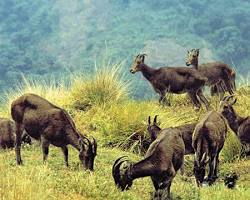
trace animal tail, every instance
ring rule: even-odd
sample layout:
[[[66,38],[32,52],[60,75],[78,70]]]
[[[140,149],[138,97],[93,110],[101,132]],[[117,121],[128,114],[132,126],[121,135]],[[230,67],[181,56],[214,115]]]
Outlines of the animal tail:
[[[193,143],[193,148],[195,149],[196,155],[196,160],[200,161],[202,159],[203,153],[206,153],[204,152],[203,151],[203,145],[205,145],[205,139],[206,141],[208,134],[209,136],[209,129],[206,124],[207,123],[203,123],[203,125],[199,127],[198,126],[198,131],[197,129],[195,130],[196,134],[196,136],[197,140],[196,138],[194,145]]]

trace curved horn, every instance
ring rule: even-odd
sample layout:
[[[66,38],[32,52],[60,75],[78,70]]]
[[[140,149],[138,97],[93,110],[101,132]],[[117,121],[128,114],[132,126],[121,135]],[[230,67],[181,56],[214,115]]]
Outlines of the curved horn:
[[[229,101],[229,98],[230,100],[233,96],[234,98],[234,95],[227,95],[229,96],[225,96],[222,100],[223,101]]]
[[[237,102],[237,98],[236,97],[232,103],[230,103],[231,106],[235,104]]]
[[[126,157],[128,156],[122,156],[118,158],[114,163],[112,169],[112,175],[114,179],[116,184],[118,183],[118,179],[117,174],[119,174],[120,170],[121,169],[119,169],[122,163],[126,161],[127,160],[121,160]]]
[[[158,115],[155,115],[154,120],[154,124],[156,124],[157,123],[157,119]]]
[[[112,168],[112,172],[114,170],[116,166],[122,158],[128,157],[126,156],[122,156],[118,158],[114,163]]]
[[[93,153],[96,153],[97,148],[97,144],[96,140],[92,135],[91,137],[93,141],[92,144],[93,149],[92,147],[93,151],[94,149]]]
[[[151,118],[152,117],[148,116],[148,125],[151,125]]]

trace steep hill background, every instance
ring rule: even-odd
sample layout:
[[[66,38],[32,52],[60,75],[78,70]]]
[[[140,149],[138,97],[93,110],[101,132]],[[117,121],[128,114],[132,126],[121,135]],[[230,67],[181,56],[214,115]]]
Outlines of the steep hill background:
[[[45,0],[0,0],[0,90],[8,89],[16,83],[22,81],[22,73],[26,77],[37,79],[45,79],[67,77],[69,74],[80,71],[86,74],[94,72],[94,63],[101,64],[105,58],[114,61],[126,60],[123,70],[127,73],[134,55],[140,52],[144,52],[148,54],[147,62],[156,66],[165,65],[184,65],[186,50],[190,48],[201,48],[201,62],[206,62],[214,60],[221,60],[235,67],[240,74],[248,74],[250,55],[250,43],[249,39],[250,31],[250,2],[243,0],[236,1],[220,0],[189,1],[181,0],[176,1],[170,0],[146,0],[142,1],[136,0],[59,0],[55,1]],[[144,96],[146,85],[139,77],[132,77],[138,80],[139,89],[135,95],[139,97]]]

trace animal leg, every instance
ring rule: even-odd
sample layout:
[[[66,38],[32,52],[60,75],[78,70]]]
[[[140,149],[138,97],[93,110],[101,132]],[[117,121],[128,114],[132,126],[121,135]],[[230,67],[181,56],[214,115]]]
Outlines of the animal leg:
[[[216,180],[218,178],[217,173],[218,173],[219,159],[219,153],[217,153],[215,162],[217,162],[215,164],[214,171],[213,175]]]
[[[16,142],[15,147],[16,161],[18,165],[22,164],[21,153],[21,146],[22,134],[24,130],[24,126],[22,124],[18,123],[16,123]]]
[[[201,89],[199,90],[198,90],[197,94],[199,97],[201,102],[204,103],[204,104],[206,108],[206,110],[209,110],[209,103],[205,96],[204,95]]]
[[[215,174],[216,162],[216,156],[214,155],[212,156],[211,157],[209,161],[209,171],[208,175],[207,180],[209,184],[209,185],[213,184],[216,178],[215,177],[214,172]]]
[[[49,146],[50,144],[48,140],[47,140],[43,137],[41,137],[42,148],[43,154],[43,162],[46,163],[49,152]]]
[[[234,94],[232,87],[232,84],[230,79],[228,76],[223,78],[225,79],[223,80],[226,88],[226,92],[227,90],[231,96],[232,95]]]
[[[160,92],[160,96],[159,103],[161,104],[162,103],[164,105],[170,106],[170,97],[169,99],[166,95],[166,92],[164,91],[165,92]]]
[[[201,105],[199,101],[195,92],[188,92],[188,94],[190,97],[195,107],[195,110],[199,111],[198,110],[200,109]]]
[[[68,150],[67,146],[64,146],[60,149],[62,149],[64,156],[65,163],[67,167],[69,166],[68,161]]]

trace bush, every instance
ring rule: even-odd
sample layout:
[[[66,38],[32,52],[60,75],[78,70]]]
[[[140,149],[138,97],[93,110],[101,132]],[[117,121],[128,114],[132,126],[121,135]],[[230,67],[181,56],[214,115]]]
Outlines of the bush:
[[[71,96],[72,106],[76,109],[85,110],[89,109],[94,106],[107,106],[121,102],[128,98],[129,92],[128,88],[129,84],[129,81],[124,81],[121,75],[121,64],[117,64],[111,65],[109,64],[99,69],[97,69],[93,77],[80,76],[73,78],[72,83],[71,91]]]

